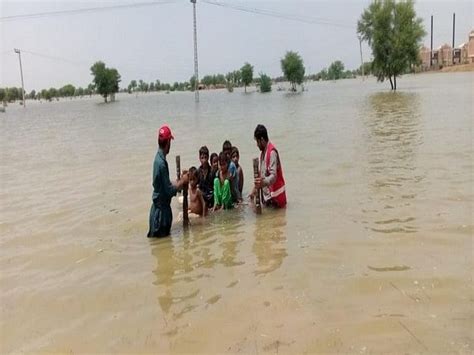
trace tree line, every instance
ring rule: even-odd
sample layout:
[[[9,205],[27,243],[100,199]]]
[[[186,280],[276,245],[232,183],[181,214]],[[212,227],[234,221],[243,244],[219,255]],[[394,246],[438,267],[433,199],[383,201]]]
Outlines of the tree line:
[[[68,84],[60,88],[55,88],[43,89],[40,91],[32,90],[29,93],[25,92],[25,99],[34,100],[42,100],[51,101],[54,99],[66,97],[80,97],[95,94],[95,89],[91,83],[87,88],[78,87],[76,88],[73,84]],[[0,102],[13,102],[17,100],[22,100],[22,88],[12,87],[5,88],[0,88]]]

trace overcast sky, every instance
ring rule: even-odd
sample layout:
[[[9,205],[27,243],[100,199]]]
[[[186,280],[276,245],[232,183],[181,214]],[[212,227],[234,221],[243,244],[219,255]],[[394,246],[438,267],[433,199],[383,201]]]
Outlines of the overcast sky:
[[[193,50],[192,5],[188,0],[171,0],[172,3],[151,6],[13,20],[0,21],[0,86],[20,86],[18,57],[12,48],[21,48],[26,91],[62,86],[69,83],[78,86],[86,86],[91,82],[90,67],[96,60],[103,60],[109,66],[117,68],[122,77],[121,87],[125,87],[133,79],[142,79],[148,82],[158,79],[164,82],[185,81],[193,75]],[[281,75],[280,60],[286,50],[298,51],[303,58],[307,73],[316,73],[339,58],[349,70],[360,66],[359,44],[356,34],[356,22],[371,0],[251,0],[247,1],[213,0],[226,4],[236,4],[249,8],[269,10],[293,16],[317,19],[326,24],[309,24],[234,10],[198,1],[198,44],[200,77],[207,74],[227,72],[239,68],[247,61],[254,65],[254,73],[264,72],[273,77]],[[474,16],[473,1],[467,0],[425,1],[416,2],[416,13],[423,19],[427,33],[424,43],[429,47],[430,16],[434,14],[434,46],[452,42],[452,13],[456,12],[456,45],[467,41],[469,31],[474,28]],[[0,0],[0,17],[27,14],[134,3],[132,0],[98,1],[44,1]],[[364,61],[370,58],[370,50],[363,45]],[[152,0],[137,0],[137,4]]]

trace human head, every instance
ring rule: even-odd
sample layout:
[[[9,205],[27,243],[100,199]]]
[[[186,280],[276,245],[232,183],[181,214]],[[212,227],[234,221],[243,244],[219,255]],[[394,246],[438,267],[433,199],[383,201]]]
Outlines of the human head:
[[[227,140],[223,142],[222,150],[225,154],[229,155],[229,159],[230,158],[232,147],[231,141]]]
[[[240,156],[238,148],[234,146],[235,147],[232,147],[231,155],[231,159],[234,163],[234,164],[238,165],[239,160]]]
[[[264,125],[258,124],[254,132],[254,138],[260,151],[264,151],[269,140],[268,138],[268,134],[266,129]]]
[[[196,169],[197,168],[193,166],[189,169],[188,173],[189,179],[189,183],[192,188],[196,187],[198,183],[199,178],[198,175],[198,170]]]
[[[201,164],[201,166],[205,166],[208,165],[209,155],[209,151],[207,147],[208,146],[202,146],[199,150],[199,157]]]
[[[222,151],[219,155],[219,167],[221,171],[223,174],[227,173],[228,167],[230,160],[229,155]]]
[[[216,153],[212,153],[210,157],[210,160],[211,166],[213,170],[217,170],[218,168],[218,154]]]
[[[165,125],[161,126],[157,133],[158,137],[158,144],[165,154],[165,155],[169,153],[171,145],[171,140],[175,138],[174,137],[168,125]]]

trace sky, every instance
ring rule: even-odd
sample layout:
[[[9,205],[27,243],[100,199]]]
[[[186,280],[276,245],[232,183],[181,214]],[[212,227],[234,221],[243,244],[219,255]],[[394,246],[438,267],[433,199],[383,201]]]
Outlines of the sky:
[[[93,11],[71,15],[59,15],[17,19],[0,19],[0,87],[21,86],[18,56],[12,48],[20,48],[26,92],[70,84],[86,87],[91,81],[90,67],[95,61],[102,60],[110,67],[115,67],[122,76],[121,87],[126,87],[131,80],[172,82],[188,80],[194,74],[193,23],[192,4],[187,0],[167,0],[166,4],[101,11]],[[370,4],[370,0],[208,0],[253,9],[271,11],[293,17],[316,20],[310,24],[235,10],[197,0],[199,75],[225,73],[240,68],[246,61],[253,65],[255,74],[263,72],[273,77],[281,76],[280,60],[287,50],[297,51],[303,58],[307,73],[315,74],[335,60],[341,60],[347,69],[354,69],[360,66],[360,50],[356,32],[356,24],[363,10]],[[423,19],[427,36],[423,39],[426,46],[430,45],[430,16],[434,15],[434,48],[452,41],[452,13],[456,12],[456,46],[467,41],[469,32],[474,28],[474,2],[469,0],[419,1],[415,3],[416,14]],[[125,4],[150,2],[154,0],[76,1],[46,1],[0,0],[0,17]],[[362,47],[364,62],[371,58],[370,49],[364,43]]]

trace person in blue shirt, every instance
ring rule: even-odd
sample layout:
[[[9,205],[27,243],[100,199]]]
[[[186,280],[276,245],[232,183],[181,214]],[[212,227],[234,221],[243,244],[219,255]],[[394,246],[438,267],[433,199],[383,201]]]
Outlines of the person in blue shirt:
[[[153,179],[152,183],[153,187],[152,202],[149,218],[149,226],[148,237],[164,237],[170,235],[170,231],[172,223],[171,199],[184,185],[188,183],[188,177],[186,173],[182,175],[180,179],[173,183],[170,181],[168,164],[166,160],[166,155],[170,152],[171,142],[174,138],[169,127],[165,125],[158,130],[158,150],[155,157],[153,165]]]
[[[228,167],[230,186],[231,187],[232,201],[235,203],[240,202],[242,198],[239,189],[239,177],[237,171],[237,167],[231,159],[232,147],[231,141],[227,140],[223,143],[222,152],[228,156],[228,160],[229,162]]]

